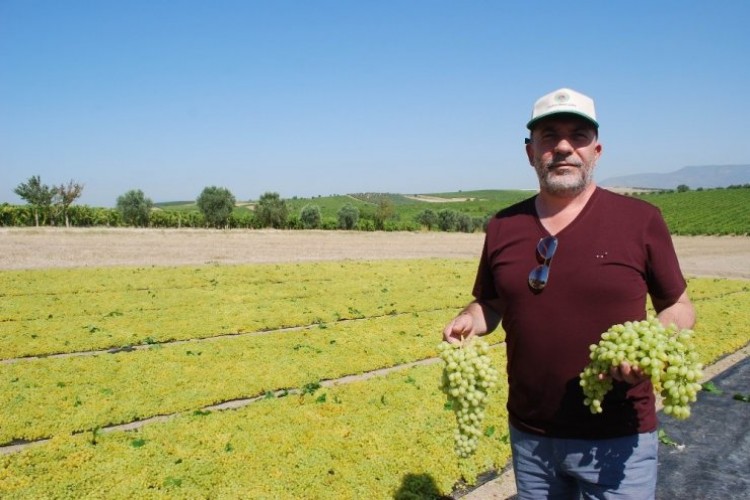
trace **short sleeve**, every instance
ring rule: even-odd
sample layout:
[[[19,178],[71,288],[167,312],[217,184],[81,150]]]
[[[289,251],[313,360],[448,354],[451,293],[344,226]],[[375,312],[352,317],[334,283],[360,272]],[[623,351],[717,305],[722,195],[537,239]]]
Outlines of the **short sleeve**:
[[[478,300],[491,300],[497,298],[498,296],[490,263],[488,247],[489,247],[488,236],[486,236],[482,252],[480,259],[472,295]],[[490,235],[489,228],[487,234]]]
[[[686,288],[687,284],[680,268],[678,259],[669,230],[660,212],[655,208],[645,227],[645,240],[647,252],[647,274],[646,278],[649,294],[657,298],[668,301],[676,301]]]

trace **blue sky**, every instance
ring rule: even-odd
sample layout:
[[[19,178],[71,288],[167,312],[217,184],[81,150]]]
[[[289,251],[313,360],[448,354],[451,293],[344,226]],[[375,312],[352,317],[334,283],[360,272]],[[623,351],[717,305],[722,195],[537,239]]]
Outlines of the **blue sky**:
[[[195,1],[191,0],[0,0],[0,202],[22,203],[12,190],[34,174],[51,186],[74,180],[85,185],[79,204],[114,206],[119,195],[138,188],[154,201],[194,200],[206,186],[225,186],[240,200],[256,199],[267,190],[286,198],[364,192],[429,193],[479,189],[536,188],[536,179],[523,150],[524,127],[536,98],[559,87],[571,87],[595,98],[604,152],[596,173],[598,179],[643,172],[668,172],[690,165],[749,164],[748,117],[750,113],[750,3],[744,0],[591,2],[402,0]]]

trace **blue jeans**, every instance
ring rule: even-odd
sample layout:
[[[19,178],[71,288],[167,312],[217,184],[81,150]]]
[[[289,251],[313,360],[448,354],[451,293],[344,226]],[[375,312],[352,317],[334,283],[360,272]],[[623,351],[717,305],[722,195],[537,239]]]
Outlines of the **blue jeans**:
[[[657,432],[646,433],[617,438],[597,440],[563,439],[540,436],[523,432],[510,425],[510,435],[514,470],[519,499],[537,500],[542,499],[614,499],[645,500],[654,499],[657,479],[658,442]]]

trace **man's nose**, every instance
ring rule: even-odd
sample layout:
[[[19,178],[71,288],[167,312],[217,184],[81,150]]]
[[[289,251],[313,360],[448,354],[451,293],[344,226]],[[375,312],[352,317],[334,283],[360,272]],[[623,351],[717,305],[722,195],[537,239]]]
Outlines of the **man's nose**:
[[[567,153],[571,152],[575,149],[572,144],[571,141],[563,137],[557,143],[554,148],[556,153]]]

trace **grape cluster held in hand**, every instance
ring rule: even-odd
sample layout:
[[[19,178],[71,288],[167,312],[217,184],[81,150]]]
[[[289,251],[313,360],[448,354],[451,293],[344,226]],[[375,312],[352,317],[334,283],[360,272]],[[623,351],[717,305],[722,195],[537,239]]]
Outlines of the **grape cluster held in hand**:
[[[485,409],[489,399],[489,392],[498,382],[498,372],[492,365],[489,355],[489,345],[481,339],[474,337],[459,344],[443,342],[437,348],[444,363],[441,389],[446,394],[449,404],[455,415],[457,426],[455,433],[455,450],[459,457],[466,458],[475,452],[482,432],[481,426],[485,416]]]
[[[594,414],[603,412],[604,397],[614,384],[610,376],[606,376],[611,368],[626,362],[633,368],[638,369],[651,380],[655,391],[663,396],[664,412],[678,419],[687,419],[690,415],[690,404],[696,401],[698,392],[701,388],[702,366],[698,361],[698,356],[691,341],[692,330],[678,330],[675,326],[665,327],[654,317],[646,320],[615,325],[603,334],[599,343],[591,346],[590,362],[580,375],[580,382],[585,396],[584,403]]]

